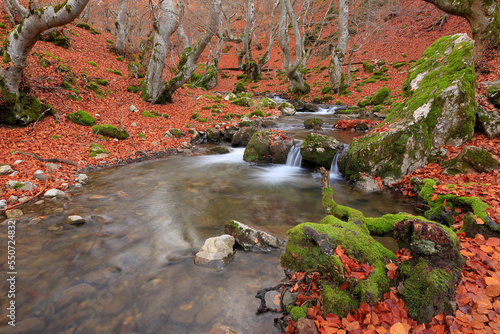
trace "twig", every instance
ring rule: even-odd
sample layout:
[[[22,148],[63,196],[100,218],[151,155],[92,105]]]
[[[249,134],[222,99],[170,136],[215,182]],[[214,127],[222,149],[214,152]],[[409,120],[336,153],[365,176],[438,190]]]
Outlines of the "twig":
[[[53,108],[49,108],[45,110],[44,110],[37,119],[34,124],[32,128],[28,131],[27,132],[26,134],[28,134],[32,132],[40,119],[45,115],[47,111],[51,110]]]
[[[153,158],[146,152],[138,149],[137,146],[136,146],[132,136],[130,134],[125,128],[121,120],[119,118],[118,120],[123,130],[128,134],[133,146],[137,152],[148,157],[148,158],[153,160]]]
[[[45,162],[55,162],[67,164],[76,166],[78,165],[77,163],[70,160],[60,158],[56,158],[46,159],[42,158],[36,154],[35,153],[27,152],[15,151],[14,154],[18,154],[28,156],[34,157],[40,161]]]

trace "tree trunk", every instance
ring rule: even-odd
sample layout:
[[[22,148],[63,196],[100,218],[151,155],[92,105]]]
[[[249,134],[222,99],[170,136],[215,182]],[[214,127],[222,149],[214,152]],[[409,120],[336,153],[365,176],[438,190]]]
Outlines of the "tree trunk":
[[[245,71],[244,64],[245,63],[252,60],[250,48],[251,42],[251,29],[254,18],[254,0],[247,0],[247,8],[246,23],[244,32],[243,37],[243,44],[242,49],[238,52],[237,62],[238,68]]]
[[[307,94],[310,90],[310,86],[305,81],[302,74],[299,70],[299,65],[301,64],[303,49],[303,41],[301,38],[298,23],[292,6],[289,0],[280,0],[281,8],[279,24],[279,28],[278,41],[283,54],[285,72],[290,81],[291,91],[298,94]],[[295,58],[293,62],[291,61],[289,41],[286,34],[287,26],[287,17],[289,17],[291,22],[295,39]]]
[[[347,0],[339,0],[339,38],[336,47],[333,48],[331,57],[331,61],[329,67],[329,77],[330,85],[331,89],[334,94],[338,94],[342,93],[342,80],[343,78],[342,67],[345,57],[345,55],[349,38],[348,23],[349,9],[349,5]]]
[[[424,0],[433,4],[440,9],[447,13],[463,17],[467,19],[471,27],[473,38],[475,42],[477,50],[481,52],[485,52],[492,47],[500,44],[500,14],[498,1],[484,0]]]
[[[125,32],[126,20],[127,0],[119,0],[118,4],[119,8],[118,17],[117,15],[117,20],[115,24],[117,31],[117,38],[116,42],[115,49],[116,54],[120,56],[124,56],[126,51],[125,42],[125,38],[126,34]]]
[[[27,58],[39,37],[45,30],[64,25],[74,20],[82,11],[90,0],[70,0],[54,6],[46,6],[42,9],[31,13],[27,12],[26,8],[20,6],[28,13],[21,25],[16,26],[11,32],[8,37],[1,54],[3,61],[7,65],[0,73],[0,86],[4,104],[0,109],[0,119],[10,123],[27,123],[34,121],[33,116],[22,115],[20,110],[25,101],[25,94],[20,94],[20,85],[24,70],[27,66]],[[34,103],[32,98],[29,103]],[[37,106],[41,107],[37,100]]]
[[[184,50],[178,65],[179,71],[174,78],[166,82],[163,86],[160,102],[172,102],[172,94],[183,85],[190,80],[196,68],[197,61],[216,32],[219,25],[221,0],[212,0],[212,7],[208,26],[202,36],[195,45]]]
[[[142,96],[146,100],[155,103],[163,103],[166,101],[159,101],[163,90],[163,72],[165,65],[170,37],[178,27],[180,22],[174,8],[173,0],[163,0],[160,5],[160,14],[154,25],[155,32],[153,44],[153,48],[144,84],[146,94]]]

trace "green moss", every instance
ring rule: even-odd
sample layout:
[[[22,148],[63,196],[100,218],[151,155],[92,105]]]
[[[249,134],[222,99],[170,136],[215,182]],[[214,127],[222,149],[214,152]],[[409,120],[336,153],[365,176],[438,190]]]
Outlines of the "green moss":
[[[156,116],[149,111],[147,110],[143,110],[145,111],[141,112],[141,115],[145,117],[157,118],[157,116]]]
[[[121,140],[127,139],[129,135],[128,134],[124,129],[115,127],[115,126],[108,124],[102,124],[100,125],[94,125],[92,128],[93,133],[98,134],[100,134],[106,137],[113,138],[115,138]]]
[[[262,111],[260,110],[256,110],[252,112],[249,115],[249,117],[264,117],[264,115]]]
[[[95,79],[95,82],[99,85],[104,86],[108,85],[108,80],[104,79],[97,79],[99,78]]]
[[[120,71],[116,70],[111,70],[107,69],[105,70],[119,76],[123,76],[123,75]]]
[[[323,309],[323,314],[334,314],[341,318],[345,318],[351,309],[357,309],[359,306],[359,302],[355,299],[351,298],[345,290],[341,291],[337,286],[331,285],[326,281],[321,282],[321,287],[320,292]]]
[[[140,91],[140,87],[132,85],[128,87],[127,86],[127,91],[132,93],[136,93]]]
[[[67,115],[66,116],[66,117],[69,121],[79,125],[87,126],[91,126],[95,125],[96,122],[94,117],[82,110],[78,110],[77,112],[71,113]]]
[[[7,27],[5,23],[6,22],[1,21],[3,22],[0,22],[0,28],[5,29],[7,29]]]
[[[104,93],[99,86],[99,85],[94,82],[89,82],[89,86],[88,84],[85,88],[88,90],[92,91],[97,95],[101,97],[104,97],[105,95]]]
[[[57,31],[52,31],[46,36],[41,40],[52,43],[55,45],[66,49],[69,49],[70,45],[70,39],[64,33],[64,32],[56,30]]]
[[[238,93],[246,92],[246,88],[243,82],[244,81],[238,81],[235,86],[235,87],[232,92],[235,94],[240,94]]]
[[[92,66],[97,67],[97,64],[95,62],[91,61],[87,61],[87,65],[88,64]]]
[[[54,10],[55,14],[56,13],[60,10],[65,6],[66,6],[67,2],[67,0],[66,0],[61,3],[57,4],[53,6]]]
[[[109,154],[110,152],[104,148],[103,149],[102,145],[95,143],[91,143],[89,149],[89,157],[95,157],[99,154]]]
[[[377,92],[373,94],[370,100],[370,104],[373,105],[379,105],[383,103],[386,98],[390,95],[390,89],[386,87],[382,87]]]
[[[366,217],[365,220],[366,225],[371,234],[378,235],[391,235],[393,232],[393,226],[395,222],[401,221],[405,219],[417,219],[426,222],[430,221],[424,217],[419,216],[415,216],[405,213],[399,213],[397,214],[387,214],[381,217]]]
[[[315,127],[315,126],[319,126],[321,127],[323,123],[322,119],[318,118],[309,118],[304,121],[304,127],[307,129],[311,129]]]
[[[298,319],[307,317],[307,313],[308,307],[309,306],[305,305],[300,307],[296,306],[297,307],[292,307],[289,312],[292,316],[294,321],[298,321]]]

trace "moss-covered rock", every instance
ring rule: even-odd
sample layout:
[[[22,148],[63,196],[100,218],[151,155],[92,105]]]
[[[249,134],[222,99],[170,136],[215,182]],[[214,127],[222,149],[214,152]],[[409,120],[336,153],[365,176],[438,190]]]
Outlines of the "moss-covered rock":
[[[486,238],[497,237],[495,238],[500,238],[500,224],[498,224],[489,217],[486,217],[486,219],[481,221],[483,223],[479,224],[477,220],[473,213],[470,212],[463,217],[463,225],[460,232],[464,232],[466,236],[470,238],[474,238],[477,234],[481,234]]]
[[[235,87],[232,92],[232,93],[237,94],[241,93],[246,92],[246,88],[243,82],[244,81],[238,81],[235,86]]]
[[[343,144],[334,139],[330,137],[314,133],[309,133],[306,137],[302,145],[300,150],[303,160],[311,162],[329,169],[334,158],[337,153],[343,149]]]
[[[106,137],[113,138],[115,138],[121,140],[127,139],[129,135],[127,131],[121,128],[119,128],[109,124],[101,124],[99,125],[94,125],[92,128],[93,133],[102,135]]]
[[[246,107],[250,107],[252,104],[252,99],[248,97],[240,97],[231,101],[231,103],[239,106]]]
[[[246,147],[252,137],[258,130],[257,128],[252,125],[248,124],[248,126],[242,126],[240,122],[240,129],[234,133],[232,137],[231,138],[231,145],[234,147]]]
[[[285,116],[290,116],[295,114],[296,112],[296,108],[291,104],[287,102],[282,102],[278,107],[278,109],[284,117]]]
[[[95,118],[86,112],[82,110],[78,110],[77,112],[71,113],[65,116],[71,122],[79,125],[88,126],[92,126],[96,124]]]
[[[443,167],[445,168],[445,172],[450,175],[470,173],[472,172],[479,173],[493,171],[499,167],[498,161],[494,159],[491,153],[484,149],[474,146],[467,146],[454,158],[443,163]]]
[[[207,134],[207,138],[208,142],[214,143],[218,143],[222,140],[222,136],[220,131],[218,129],[212,128],[210,128],[206,130]]]
[[[18,95],[6,91],[4,82],[0,78],[0,90],[3,98],[0,102],[0,123],[5,123],[13,125],[21,125],[23,126],[35,121],[39,118],[44,111],[44,107],[36,97],[30,93],[29,89],[21,90]]]
[[[378,105],[382,104],[385,100],[390,94],[390,89],[386,87],[381,87],[377,92],[373,94],[370,100],[370,104],[373,105]]]
[[[89,149],[89,157],[96,157],[109,154],[109,151],[102,147],[102,145],[95,143],[91,143]]]
[[[477,122],[482,129],[486,135],[489,139],[500,137],[500,115],[498,110],[487,110],[479,107],[477,111]]]
[[[434,147],[446,145],[459,146],[471,138],[474,129],[476,107],[475,96],[474,51],[473,41],[464,34],[442,37],[425,51],[423,56],[409,72],[408,77],[403,86],[404,91],[408,98],[406,102],[393,104],[390,113],[379,127],[387,130],[382,132],[373,132],[353,141],[349,148],[346,169],[346,177],[351,180],[358,180],[362,173],[381,177],[385,184],[391,184],[410,172],[424,166],[431,151]]]
[[[500,108],[500,80],[496,80],[494,81],[484,82],[482,83],[486,85],[486,90],[488,94],[488,96],[491,102],[496,108]]]
[[[287,137],[283,138],[279,133],[267,130],[263,130],[254,133],[245,148],[243,159],[248,162],[284,164],[286,163],[287,156],[293,144],[291,139]]]
[[[321,127],[323,123],[322,119],[318,118],[309,118],[304,121],[304,127],[307,129],[312,129],[318,127],[322,128]]]

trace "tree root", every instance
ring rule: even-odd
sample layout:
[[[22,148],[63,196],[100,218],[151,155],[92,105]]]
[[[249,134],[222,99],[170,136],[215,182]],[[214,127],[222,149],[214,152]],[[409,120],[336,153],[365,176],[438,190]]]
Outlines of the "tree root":
[[[77,163],[70,160],[60,158],[56,158],[46,159],[42,158],[36,154],[35,153],[27,152],[15,151],[14,154],[18,154],[28,156],[34,157],[40,161],[45,162],[55,162],[67,164],[76,166],[78,165]]]

